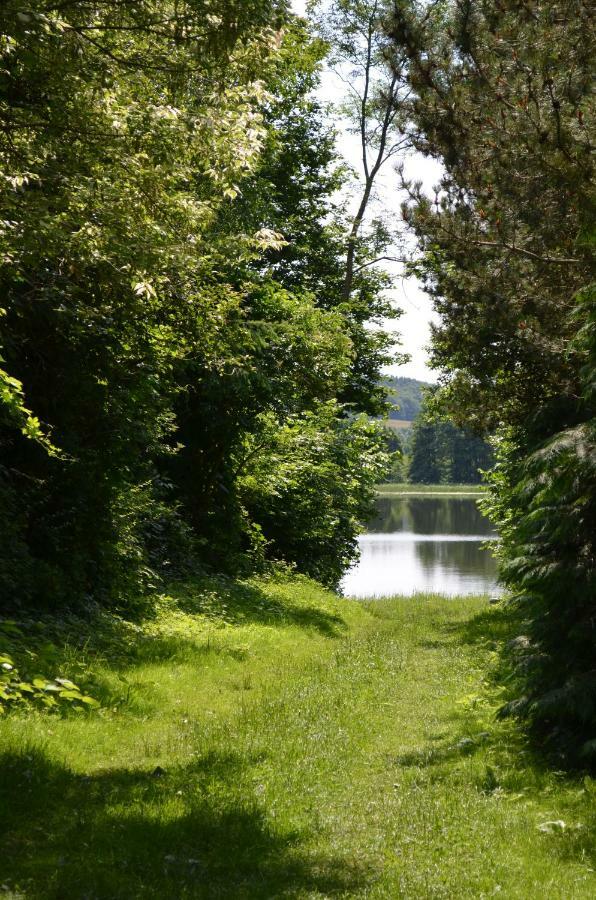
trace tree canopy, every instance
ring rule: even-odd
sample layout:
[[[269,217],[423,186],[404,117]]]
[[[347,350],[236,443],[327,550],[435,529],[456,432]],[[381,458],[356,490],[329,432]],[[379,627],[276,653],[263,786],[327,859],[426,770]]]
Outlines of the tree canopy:
[[[378,277],[364,269],[348,298],[342,294],[348,234],[344,216],[331,199],[343,178],[321,110],[313,96],[325,47],[281,0],[203,0],[83,3],[34,0],[26,8],[12,0],[0,8],[0,124],[2,307],[0,314],[0,592],[3,602],[61,607],[89,601],[119,604],[189,566],[240,572],[280,560],[333,585],[355,551],[355,537],[385,459],[376,429],[359,416],[383,409],[378,372],[388,357],[388,341],[365,327],[388,309]],[[320,492],[306,498],[306,467]]]
[[[441,320],[434,330],[434,360],[444,370],[442,402],[454,420],[481,433],[496,433],[498,463],[490,507],[502,534],[503,577],[511,592],[522,633],[516,667],[519,691],[508,709],[526,718],[538,734],[570,759],[587,758],[596,748],[596,684],[593,673],[594,559],[594,339],[594,105],[592,61],[594,57],[593,11],[587,2],[532,2],[459,0],[420,7],[400,0],[387,27],[393,36],[398,61],[407,52],[412,92],[410,136],[420,151],[443,161],[446,172],[433,199],[411,182],[403,213],[418,238],[422,256],[415,267],[433,296]]]

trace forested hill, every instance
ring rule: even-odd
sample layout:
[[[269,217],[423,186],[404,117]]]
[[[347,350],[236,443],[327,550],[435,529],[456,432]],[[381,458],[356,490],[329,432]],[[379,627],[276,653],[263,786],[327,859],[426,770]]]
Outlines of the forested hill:
[[[383,385],[388,391],[388,401],[393,405],[389,413],[389,418],[394,420],[413,421],[418,415],[422,405],[423,389],[431,386],[429,383],[412,378],[402,377],[388,377],[383,380]]]

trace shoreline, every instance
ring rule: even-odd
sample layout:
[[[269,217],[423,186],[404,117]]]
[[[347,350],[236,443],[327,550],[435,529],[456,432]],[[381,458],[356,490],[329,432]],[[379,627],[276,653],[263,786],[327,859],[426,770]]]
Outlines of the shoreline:
[[[385,484],[380,484],[375,486],[375,492],[377,496],[470,496],[484,496],[487,492],[487,487],[484,485],[446,484],[430,484],[430,485],[402,483],[389,483]]]
[[[483,496],[486,491],[476,491],[472,490],[466,491],[379,491],[377,488],[376,492],[377,496],[397,496],[401,497],[406,496]]]

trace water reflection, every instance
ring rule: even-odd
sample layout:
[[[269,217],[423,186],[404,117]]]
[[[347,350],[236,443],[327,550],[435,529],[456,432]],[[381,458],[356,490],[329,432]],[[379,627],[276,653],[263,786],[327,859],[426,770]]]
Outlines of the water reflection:
[[[490,537],[494,532],[490,523],[478,508],[476,499],[468,497],[430,497],[421,495],[413,497],[379,497],[376,504],[376,514],[367,527],[367,533],[385,533],[408,532],[420,535],[472,535]]]
[[[404,498],[382,497],[378,499],[376,515],[360,539],[361,560],[344,578],[343,589],[347,595],[365,597],[393,594],[409,594],[419,591],[434,591],[448,594],[495,593],[496,589],[496,564],[491,554],[482,544],[494,535],[491,525],[479,510],[475,498],[417,496]]]

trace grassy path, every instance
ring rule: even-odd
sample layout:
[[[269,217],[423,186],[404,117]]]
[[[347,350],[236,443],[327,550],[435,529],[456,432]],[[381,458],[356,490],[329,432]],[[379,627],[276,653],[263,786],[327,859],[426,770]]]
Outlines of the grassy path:
[[[509,726],[493,723],[494,692],[484,682],[501,629],[499,615],[482,600],[426,598],[383,601],[367,607],[335,598],[308,582],[254,583],[215,582],[188,589],[164,600],[157,620],[138,628],[108,619],[96,624],[84,649],[66,648],[62,662],[79,681],[89,671],[104,709],[87,717],[9,716],[0,725],[0,881],[6,896],[33,898],[277,898],[365,897],[370,898],[590,898],[596,895],[596,783],[540,769]]]

